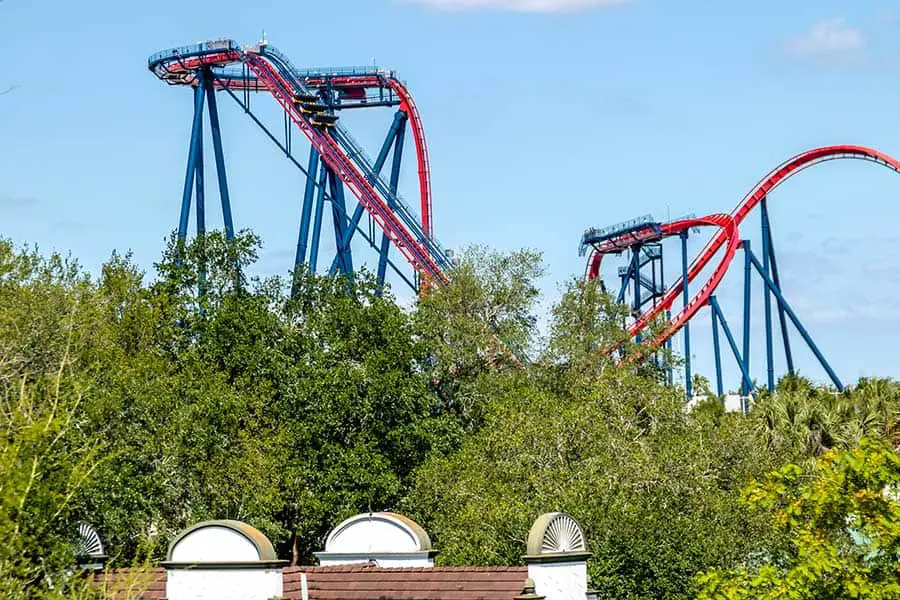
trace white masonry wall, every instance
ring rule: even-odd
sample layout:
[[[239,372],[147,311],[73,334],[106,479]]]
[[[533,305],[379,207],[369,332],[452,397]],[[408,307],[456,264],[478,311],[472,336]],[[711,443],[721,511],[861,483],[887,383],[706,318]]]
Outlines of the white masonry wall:
[[[224,521],[198,524],[178,539],[170,550],[167,567],[166,600],[266,600],[283,595],[283,573],[278,562],[272,560],[274,553],[268,540],[259,532],[246,524]]]
[[[587,563],[582,560],[575,562],[564,562],[532,563],[528,565],[528,575],[534,582],[536,595],[545,596],[547,600],[585,600],[587,589]]]
[[[166,589],[167,600],[266,600],[283,595],[283,581],[282,570],[277,568],[267,569],[254,568],[250,569],[205,569],[199,567],[195,569],[174,569],[168,571]]]

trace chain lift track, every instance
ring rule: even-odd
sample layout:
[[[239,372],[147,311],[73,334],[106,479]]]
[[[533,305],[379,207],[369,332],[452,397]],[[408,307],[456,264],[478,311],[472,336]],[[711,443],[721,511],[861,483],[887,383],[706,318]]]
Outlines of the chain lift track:
[[[370,67],[314,69],[300,70],[268,42],[242,47],[226,39],[166,50],[149,57],[148,68],[165,83],[193,88],[195,96],[193,127],[178,231],[179,239],[186,239],[193,196],[196,206],[198,236],[205,231],[205,208],[203,169],[203,108],[208,105],[226,235],[234,236],[216,102],[216,91],[230,96],[307,177],[294,267],[305,264],[316,271],[326,200],[331,206],[336,253],[328,272],[353,273],[353,261],[350,243],[356,234],[379,252],[378,279],[383,284],[388,265],[416,291],[422,285],[444,285],[447,281],[446,272],[453,267],[453,256],[434,238],[429,160],[424,128],[412,95],[392,71]],[[340,111],[377,107],[398,107],[394,120],[376,159],[372,160],[339,120]],[[419,216],[414,215],[397,191],[407,123],[411,130],[416,153],[419,193]],[[250,93],[268,93],[282,109],[286,120],[283,141],[269,130],[251,110]],[[306,166],[291,153],[291,131],[299,130],[310,144],[310,156]],[[412,268],[412,278],[390,259],[389,251],[392,246]],[[358,203],[351,212],[346,205],[345,189]],[[368,233],[359,223],[364,213],[371,219]],[[392,158],[388,180],[381,175],[390,154]],[[375,227],[381,232],[381,242],[377,243]]]

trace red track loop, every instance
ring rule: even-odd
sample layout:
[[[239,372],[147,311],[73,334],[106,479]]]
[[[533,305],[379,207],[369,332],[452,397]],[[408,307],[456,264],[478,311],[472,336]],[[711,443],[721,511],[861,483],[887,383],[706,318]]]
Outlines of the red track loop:
[[[664,237],[670,237],[695,227],[706,226],[719,227],[715,237],[723,239],[727,244],[725,252],[709,279],[679,312],[672,316],[665,330],[648,343],[657,348],[674,335],[705,305],[725,275],[741,243],[737,223],[732,216],[724,214],[715,214],[703,217],[688,219],[662,225]],[[650,322],[660,311],[650,309],[640,316],[629,329],[629,333],[633,336],[648,326]]]
[[[807,168],[826,161],[844,159],[869,160],[900,173],[900,161],[875,149],[851,145],[838,145],[813,149],[800,154],[782,163],[757,183],[730,214],[732,225],[722,224],[720,230],[710,240],[690,265],[688,271],[688,281],[692,282],[695,278],[710,262],[719,249],[727,242],[726,253],[710,278],[684,308],[671,319],[665,331],[650,342],[651,346],[659,346],[680,330],[703,306],[721,281],[740,242],[737,229],[750,212],[774,189],[794,175]],[[661,300],[641,315],[628,329],[630,335],[635,336],[648,326],[663,311],[671,309],[674,302],[682,293],[683,279],[679,278],[666,292]],[[597,278],[604,253],[595,249],[589,257],[586,276],[590,279]],[[669,224],[663,228],[678,227],[692,219]],[[696,220],[702,221],[723,216],[714,215]],[[665,236],[674,235],[670,231]]]

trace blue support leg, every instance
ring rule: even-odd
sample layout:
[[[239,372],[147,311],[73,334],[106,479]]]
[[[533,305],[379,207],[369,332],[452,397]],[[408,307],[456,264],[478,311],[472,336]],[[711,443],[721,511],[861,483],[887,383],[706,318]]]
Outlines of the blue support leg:
[[[343,240],[345,239],[347,224],[347,215],[343,184],[333,171],[329,173],[329,182],[332,201],[332,212],[335,235],[335,239],[337,246],[338,263],[340,272],[346,275],[352,274],[353,270],[352,261],[352,257],[349,245],[344,245]]]
[[[407,121],[408,117],[405,112],[399,111],[395,116],[395,123],[396,127],[394,139],[392,164],[389,183],[389,187],[393,197],[388,199],[389,208],[394,209],[393,201],[398,189]],[[383,233],[379,253],[379,262],[377,274],[377,285],[379,290],[383,289],[390,248],[390,238]]]
[[[636,315],[640,315],[641,311],[641,279],[640,260],[641,246],[637,245],[632,248],[634,260],[634,277],[633,286],[634,290],[633,295],[633,309]],[[635,337],[636,343],[640,343],[642,338],[639,332]]]
[[[769,392],[773,392],[775,387],[772,318],[771,295],[767,288],[764,288],[765,339],[766,347],[767,373],[767,387]],[[769,239],[770,237],[770,225],[768,215],[766,197],[761,202],[761,218],[763,265],[767,276],[769,275],[770,253]]]
[[[762,266],[756,257],[750,254],[750,258],[753,265],[788,316],[804,340],[832,381],[837,388],[843,392],[844,386],[811,337],[772,279],[766,275]]]
[[[616,301],[618,305],[624,302],[625,296],[629,285],[635,276],[636,264],[635,255],[632,255],[628,268],[624,276],[622,276],[622,283]]]
[[[743,361],[738,347],[716,298],[713,295],[709,300],[710,306],[715,313],[718,320],[721,324],[724,333],[737,363],[741,370],[743,386],[748,388],[752,388],[752,384],[749,373]]]
[[[197,150],[195,168],[195,186],[196,216],[196,235],[201,244],[205,237],[205,192],[204,169],[203,142],[203,122],[201,119],[198,134],[200,139]],[[198,292],[202,297],[206,291],[207,267],[205,263],[205,256],[201,254],[198,266]]]
[[[751,274],[750,251],[750,240],[742,240],[742,246],[745,257],[744,301],[743,330],[743,361],[745,370],[749,373],[750,367],[750,321],[751,299]],[[752,388],[752,384],[745,380],[742,386],[742,396],[748,396]]]
[[[319,183],[319,192],[317,196],[312,233],[312,239],[309,251],[309,265],[312,272],[316,271],[324,209],[325,196],[329,170],[323,163],[320,170]]]
[[[310,151],[305,190],[301,214],[300,227],[294,265],[295,269],[304,263],[306,260],[309,237],[310,222],[312,217],[313,206],[315,202],[316,182],[320,159],[319,154],[315,147],[311,147]]]
[[[716,311],[711,308],[713,342],[717,392],[717,397],[724,398],[724,393],[723,378],[721,360],[721,355],[719,335],[718,316]]]
[[[196,229],[197,237],[201,238],[205,236],[205,192],[204,169],[203,142],[203,123],[201,119],[198,133],[200,140],[197,149],[195,167],[195,199],[197,211],[196,216]]]
[[[778,308],[780,326],[788,372],[792,377],[795,373],[789,335],[788,336],[787,321],[784,309],[779,303]],[[775,250],[770,227],[768,231],[768,235],[769,257],[771,265],[771,272],[772,278],[777,288],[781,290],[780,280],[778,272]]]
[[[222,209],[226,239],[230,240],[234,239],[234,229],[224,157],[220,125],[212,77],[206,77],[205,79],[207,102],[209,106],[209,114],[213,147],[217,172],[217,180]]]
[[[204,95],[202,87],[203,75],[202,70],[198,75],[200,82],[194,91],[194,111],[191,138],[180,215],[178,231],[178,239],[183,242],[186,238],[190,213],[190,207],[196,169],[196,159],[199,146],[202,140],[202,122],[204,99]]]
[[[386,161],[388,153],[398,134],[398,127],[406,123],[405,113],[398,112],[373,166],[372,173],[367,178],[371,184],[380,173]],[[362,204],[357,204],[349,223],[345,230],[345,237],[341,242],[342,247],[348,247],[364,213],[364,208]],[[338,266],[338,256],[336,256],[330,268],[330,272],[334,272]],[[388,202],[390,207],[393,201],[389,197]],[[392,188],[391,191],[396,195],[396,188]],[[404,116],[398,119],[399,114]]]
[[[685,361],[685,381],[686,393],[689,401],[692,397],[692,384],[691,361],[690,336],[690,325],[686,322],[683,328]],[[690,300],[689,292],[687,242],[689,233],[685,231],[680,234],[681,239],[682,259],[682,273],[683,303],[686,307]]]

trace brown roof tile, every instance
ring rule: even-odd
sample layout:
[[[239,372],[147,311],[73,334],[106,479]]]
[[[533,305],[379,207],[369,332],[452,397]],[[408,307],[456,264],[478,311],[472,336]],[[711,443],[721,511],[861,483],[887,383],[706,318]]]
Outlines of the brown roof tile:
[[[380,568],[363,564],[325,567],[289,567],[284,570],[284,599],[289,600],[298,600],[302,597],[301,574],[306,574],[309,600],[509,600],[521,593],[527,576],[527,567],[445,567],[423,568]]]

